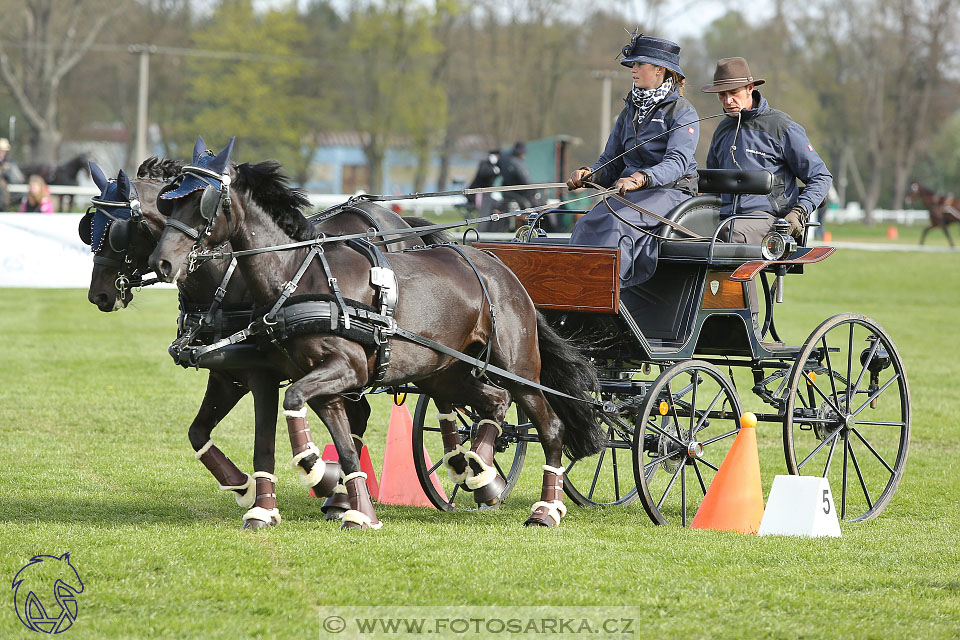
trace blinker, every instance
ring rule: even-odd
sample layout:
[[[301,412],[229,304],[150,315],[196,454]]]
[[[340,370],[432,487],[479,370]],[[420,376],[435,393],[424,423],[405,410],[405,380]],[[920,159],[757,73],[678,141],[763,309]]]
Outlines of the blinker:
[[[212,223],[216,216],[221,202],[221,191],[211,186],[207,186],[203,191],[200,204],[200,211],[201,215],[208,223]]]

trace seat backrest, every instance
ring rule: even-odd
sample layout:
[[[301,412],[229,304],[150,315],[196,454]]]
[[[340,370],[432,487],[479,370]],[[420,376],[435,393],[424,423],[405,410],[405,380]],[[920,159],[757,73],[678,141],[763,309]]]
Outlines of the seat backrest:
[[[762,195],[769,194],[773,189],[773,174],[765,170],[746,171],[730,169],[698,169],[698,188],[701,193],[757,194]]]
[[[705,195],[691,198],[683,202],[671,211],[666,217],[682,225],[691,231],[702,236],[711,237],[720,222],[720,197],[713,195]],[[664,236],[668,238],[683,238],[687,236],[664,224]]]

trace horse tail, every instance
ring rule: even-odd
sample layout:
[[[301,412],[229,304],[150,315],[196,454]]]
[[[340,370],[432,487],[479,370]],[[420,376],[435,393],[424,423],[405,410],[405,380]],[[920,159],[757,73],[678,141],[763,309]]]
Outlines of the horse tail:
[[[599,384],[593,364],[583,355],[574,343],[561,337],[548,323],[542,314],[537,311],[537,325],[541,363],[541,384],[574,397],[592,401],[599,396]],[[596,415],[592,404],[545,392],[546,399],[564,424],[563,450],[573,461],[599,453],[606,445],[606,435]],[[592,397],[591,392],[598,394]]]
[[[442,230],[438,230],[423,234],[420,239],[427,245],[447,243],[453,242],[453,238],[449,234]],[[409,216],[402,216],[403,220],[408,223],[411,228],[430,226],[434,224],[428,220],[419,217]]]

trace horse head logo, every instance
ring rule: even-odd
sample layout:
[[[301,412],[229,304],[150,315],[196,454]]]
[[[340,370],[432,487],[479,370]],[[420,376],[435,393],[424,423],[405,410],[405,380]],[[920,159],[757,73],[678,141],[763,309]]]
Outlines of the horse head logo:
[[[75,567],[71,564],[69,551],[60,556],[39,555],[31,558],[30,562],[20,569],[14,579],[11,587],[15,592],[14,601],[17,614],[22,623],[33,631],[49,634],[61,633],[71,627],[77,616],[78,608],[76,596],[84,591],[84,586]]]

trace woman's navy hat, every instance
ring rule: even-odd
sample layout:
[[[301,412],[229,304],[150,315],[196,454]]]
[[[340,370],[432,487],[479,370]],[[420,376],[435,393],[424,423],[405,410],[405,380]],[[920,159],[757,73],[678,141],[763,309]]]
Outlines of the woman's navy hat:
[[[679,65],[679,55],[681,48],[678,44],[669,40],[644,35],[635,31],[632,35],[630,43],[623,47],[621,54],[624,58],[620,61],[623,66],[630,67],[636,62],[645,63],[663,67],[673,71],[684,77],[686,77]]]

